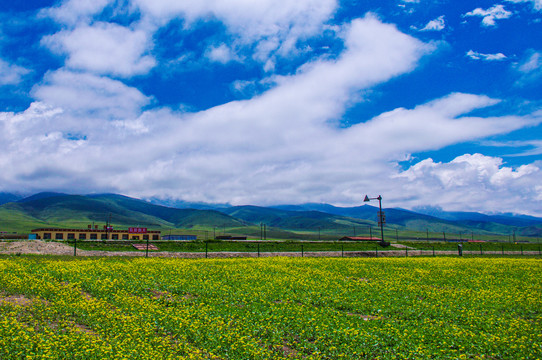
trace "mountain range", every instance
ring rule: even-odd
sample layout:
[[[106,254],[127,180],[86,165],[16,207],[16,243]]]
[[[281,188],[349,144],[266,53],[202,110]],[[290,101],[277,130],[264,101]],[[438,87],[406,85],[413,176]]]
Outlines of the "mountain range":
[[[57,193],[39,193],[25,198],[9,193],[0,193],[0,231],[12,231],[27,232],[36,227],[83,227],[95,223],[104,224],[108,221],[118,227],[137,226],[162,229],[196,229],[210,231],[218,228],[257,237],[261,232],[263,224],[275,236],[288,238],[300,233],[337,234],[352,235],[366,232],[377,227],[377,208],[367,205],[352,207],[338,207],[327,204],[310,204],[271,206],[273,207],[216,205],[199,203],[176,203],[177,207],[164,206],[162,201],[154,199],[147,201],[116,194],[72,195]],[[437,233],[516,234],[526,236],[542,236],[542,218],[519,215],[505,214],[490,215],[468,212],[447,212],[433,210],[433,214],[423,213],[396,208],[385,208],[387,230],[408,231],[419,231]]]

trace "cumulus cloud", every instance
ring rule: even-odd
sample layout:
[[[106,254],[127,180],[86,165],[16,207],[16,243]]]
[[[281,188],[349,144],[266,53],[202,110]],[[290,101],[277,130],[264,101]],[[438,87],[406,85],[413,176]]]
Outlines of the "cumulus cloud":
[[[463,15],[465,17],[471,17],[473,16],[482,17],[482,25],[487,27],[496,25],[496,20],[506,19],[512,16],[514,14],[511,12],[506,10],[503,5],[495,5],[490,8],[485,10],[481,8],[477,8],[474,10]]]
[[[137,117],[142,107],[148,104],[150,99],[134,88],[129,87],[121,82],[110,78],[64,70],[59,70],[47,73],[43,82],[33,88],[33,95],[37,100],[55,107],[68,110],[76,116],[89,116],[96,119],[124,119]]]
[[[438,164],[414,166],[410,172],[401,173],[396,162],[409,158],[410,154],[504,133],[541,123],[540,115],[488,117],[470,116],[471,111],[496,105],[500,100],[478,95],[455,93],[410,109],[398,108],[347,128],[338,127],[337,122],[361,91],[413,70],[423,56],[436,49],[369,15],[345,25],[337,32],[343,35],[344,49],[335,59],[319,59],[304,65],[294,75],[273,77],[274,87],[251,99],[231,102],[199,112],[176,112],[167,108],[145,110],[151,100],[137,89],[99,74],[89,74],[63,69],[48,73],[43,82],[32,91],[38,101],[23,113],[0,113],[0,164],[5,171],[1,175],[4,188],[42,190],[70,188],[73,192],[112,191],[141,197],[162,196],[194,201],[270,204],[322,201],[350,205],[364,193],[386,193],[392,200],[386,206],[432,204],[432,196],[446,183],[449,189],[464,188],[455,174],[446,182],[441,172],[430,173],[431,168],[444,168]],[[474,165],[475,159],[465,158],[448,166],[459,172],[493,172],[487,197],[494,196],[498,185],[514,187],[512,179],[519,182],[533,177],[539,167],[505,170],[502,164]],[[529,182],[525,180],[526,191],[535,195]],[[421,184],[430,190],[426,194],[414,184]],[[251,84],[238,83],[240,90]],[[412,202],[405,198],[405,194],[412,194]],[[400,175],[390,179],[389,173]],[[432,176],[423,177],[424,171]]]
[[[218,46],[212,46],[206,50],[206,55],[211,61],[220,63],[225,64],[231,61],[240,61],[241,59],[230,47],[225,44],[221,44]]]
[[[177,114],[167,110],[153,110],[141,114],[141,109],[149,100],[140,92],[117,81],[103,77],[64,70],[49,73],[43,83],[34,89],[35,97],[44,103],[63,109],[64,113],[48,121],[56,123],[55,131],[59,136],[47,139],[49,143],[70,144],[69,140],[59,134],[80,133],[87,136],[87,140],[66,157],[71,159],[55,165],[69,171],[69,163],[78,163],[82,172],[88,162],[80,159],[106,154],[100,161],[102,168],[116,168],[113,173],[99,178],[110,187],[118,187],[119,191],[131,190],[146,195],[152,192],[194,199],[205,193],[199,200],[224,199],[242,202],[270,199],[269,194],[286,183],[294,186],[279,197],[283,202],[301,186],[313,189],[306,192],[307,199],[325,187],[324,178],[316,175],[333,159],[328,155],[322,157],[321,149],[333,150],[332,141],[337,132],[332,122],[340,117],[351,98],[350,92],[365,88],[412,70],[421,56],[433,48],[401,33],[393,26],[383,24],[372,16],[345,26],[344,41],[347,49],[335,60],[319,60],[305,66],[295,75],[275,78],[276,86],[262,95],[250,100],[228,103],[202,112],[191,114]],[[34,152],[28,164],[44,164],[44,158],[54,157],[49,151]],[[154,171],[158,168],[168,167],[168,177]],[[132,164],[135,173],[121,171],[128,164]],[[37,124],[35,131],[44,131]],[[178,194],[179,189],[185,189],[186,193]],[[90,122],[89,118],[102,120]],[[9,176],[19,176],[16,171]]]
[[[141,37],[151,38],[156,28],[161,26],[176,18],[182,18],[189,24],[202,19],[215,19],[224,24],[229,32],[235,39],[236,44],[250,48],[255,44],[254,58],[265,64],[275,57],[286,57],[297,52],[296,46],[298,41],[319,33],[338,5],[336,0],[301,0],[283,3],[279,6],[272,0],[251,1],[245,0],[204,0],[195,2],[170,0],[134,0],[129,2],[108,0],[90,2],[86,0],[66,0],[61,5],[43,12],[61,23],[69,24],[74,27],[83,27],[85,34],[70,35],[71,39],[76,42],[80,36],[99,52],[104,51],[103,47],[115,42],[120,34],[104,33],[98,29],[89,33],[88,27],[94,17],[109,8],[112,13],[119,12],[137,14],[140,19],[139,23],[146,33],[144,37],[141,33],[123,34],[131,36],[133,56],[141,55],[142,49],[136,45],[146,41]],[[144,57],[139,65],[143,68],[151,66],[151,58]],[[105,38],[106,43],[102,46],[92,40],[98,38]],[[82,58],[75,63],[88,65]],[[64,33],[58,40],[66,42]],[[130,44],[117,44],[128,48]],[[101,69],[103,64],[93,64]],[[70,47],[69,44],[63,44],[63,48]],[[225,50],[218,47],[219,52]],[[224,55],[216,52],[217,56]]]
[[[65,30],[44,38],[41,42],[57,53],[67,55],[66,65],[72,69],[89,71],[99,74],[113,75],[124,77],[146,73],[156,64],[153,57],[147,54],[150,44],[149,34],[142,30],[136,30],[110,23],[97,22],[92,25],[83,25],[72,30]]]
[[[486,156],[479,154],[464,154],[447,163],[435,162],[429,158],[418,163],[397,175],[398,180],[403,180],[403,192],[413,195],[410,204],[426,204],[430,202],[435,205],[445,203],[447,210],[461,210],[470,209],[478,212],[482,206],[486,212],[526,212],[525,204],[532,215],[542,215],[542,211],[535,204],[542,199],[542,189],[539,185],[538,179],[541,173],[540,164],[529,164],[514,168],[504,165],[502,158]]]
[[[5,85],[14,85],[18,84],[22,80],[23,76],[29,73],[30,71],[23,67],[13,64],[11,64],[1,59],[0,60],[0,86]]]
[[[92,17],[102,12],[105,7],[113,2],[110,0],[96,0],[92,1],[82,0],[66,0],[57,6],[43,9],[40,13],[44,16],[48,16],[53,18],[57,21],[64,24],[75,25],[81,23],[88,23],[91,21]]]
[[[445,28],[445,24],[444,15],[442,15],[435,19],[430,21],[426,24],[424,28],[420,29],[420,31],[440,31],[444,29]]]
[[[475,60],[494,61],[501,61],[506,59],[507,58],[504,54],[500,53],[492,54],[485,54],[473,51],[474,50],[469,50],[466,54],[466,56],[470,58]]]

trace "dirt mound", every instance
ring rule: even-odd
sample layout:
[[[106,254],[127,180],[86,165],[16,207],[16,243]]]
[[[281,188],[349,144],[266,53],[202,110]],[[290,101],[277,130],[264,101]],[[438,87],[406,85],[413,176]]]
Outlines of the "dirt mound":
[[[73,247],[65,244],[54,242],[47,242],[40,240],[25,240],[27,241],[4,242],[0,242],[0,253],[7,254],[14,254],[18,253],[23,254],[37,254],[60,255],[68,255],[73,254]]]

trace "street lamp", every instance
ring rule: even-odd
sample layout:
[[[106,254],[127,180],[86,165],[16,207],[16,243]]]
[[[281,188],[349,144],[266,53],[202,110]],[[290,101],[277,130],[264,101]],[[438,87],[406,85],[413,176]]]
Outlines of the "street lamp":
[[[384,219],[381,203],[382,197],[380,194],[378,197],[374,198],[369,198],[367,194],[364,199],[364,202],[368,202],[371,200],[378,200],[379,202],[379,223],[381,231],[381,240],[380,244],[384,246],[385,242],[384,243],[384,238],[383,227]]]

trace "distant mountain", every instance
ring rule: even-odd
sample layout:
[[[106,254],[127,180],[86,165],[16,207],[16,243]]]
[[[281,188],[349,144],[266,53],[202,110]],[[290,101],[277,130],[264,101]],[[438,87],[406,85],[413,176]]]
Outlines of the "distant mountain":
[[[488,215],[472,212],[447,212],[436,209],[425,209],[423,213],[397,208],[388,208],[383,210],[386,216],[386,226],[398,226],[418,231],[451,232],[457,232],[472,231],[492,233],[510,234],[515,231],[519,234],[533,236],[537,234],[542,234],[542,218],[523,215],[504,214]],[[378,207],[367,205],[355,207],[337,207],[327,204],[319,204],[309,203],[298,205],[286,205],[274,206],[275,209],[301,212],[311,210],[323,211],[330,214],[374,221],[378,222]]]
[[[18,201],[21,197],[15,194],[4,192],[0,192],[0,205],[11,202]]]
[[[272,208],[291,211],[317,211],[335,215],[350,217],[361,219],[368,219],[374,216],[374,221],[376,221],[377,213],[378,209],[374,207],[369,205],[365,205],[356,207],[337,207],[328,204],[324,204],[308,203],[309,204],[295,205],[285,205],[273,206]]]
[[[271,208],[252,206],[238,206],[220,210],[218,210],[233,217],[255,224],[263,223],[269,226],[287,230],[308,231],[316,231],[320,230],[327,231],[332,230],[342,232],[352,232],[354,226],[363,227],[374,226],[373,222],[361,219],[350,218],[317,211],[294,211]]]
[[[42,192],[18,200],[18,202],[26,202],[54,197],[61,196],[66,196],[68,195],[63,193],[49,192]]]
[[[191,209],[210,210],[214,210],[227,208],[232,206],[229,204],[213,204],[201,202],[188,202],[181,200],[165,199],[161,199],[152,197],[145,200],[153,204],[158,205],[175,208],[182,209]]]
[[[505,213],[503,214],[495,214],[491,215],[472,212],[447,212],[439,209],[431,208],[421,208],[416,210],[417,213],[426,214],[446,220],[461,222],[490,222],[510,226],[524,227],[525,226],[534,226],[542,223],[542,218],[535,217],[531,216]]]
[[[0,205],[0,225],[4,228],[29,230],[33,227],[54,226],[64,227],[69,226],[79,227],[94,223],[104,224],[110,219],[115,226],[142,226],[154,228],[237,228],[240,233],[246,228],[248,234],[258,232],[259,223],[265,224],[269,230],[277,233],[296,232],[303,234],[319,232],[331,234],[348,234],[369,232],[377,226],[378,207],[366,205],[355,207],[337,207],[327,204],[282,205],[270,207],[217,205],[216,209],[177,208],[164,206],[117,194],[70,195],[49,192],[36,194],[23,199],[14,198],[8,194],[3,198],[11,201]],[[462,212],[439,212],[439,217],[398,208],[384,209],[387,229],[426,231],[430,232],[494,234],[512,234],[532,236],[542,236],[542,218],[506,214],[492,215]],[[187,207],[190,203],[178,203]],[[213,206],[199,203],[199,206]]]
[[[229,227],[245,226],[243,222],[225,214],[212,210],[182,209],[170,208],[153,204],[140,200],[120,195],[110,194],[92,195],[84,196],[46,193],[36,195],[15,203],[3,204],[0,208],[12,215],[25,220],[25,223],[32,223],[32,219],[38,225],[48,224],[52,226],[75,226],[79,227],[96,222],[104,224],[110,219],[113,224],[121,226],[141,226],[157,228],[164,227],[190,228],[196,226],[212,226],[218,224]]]

